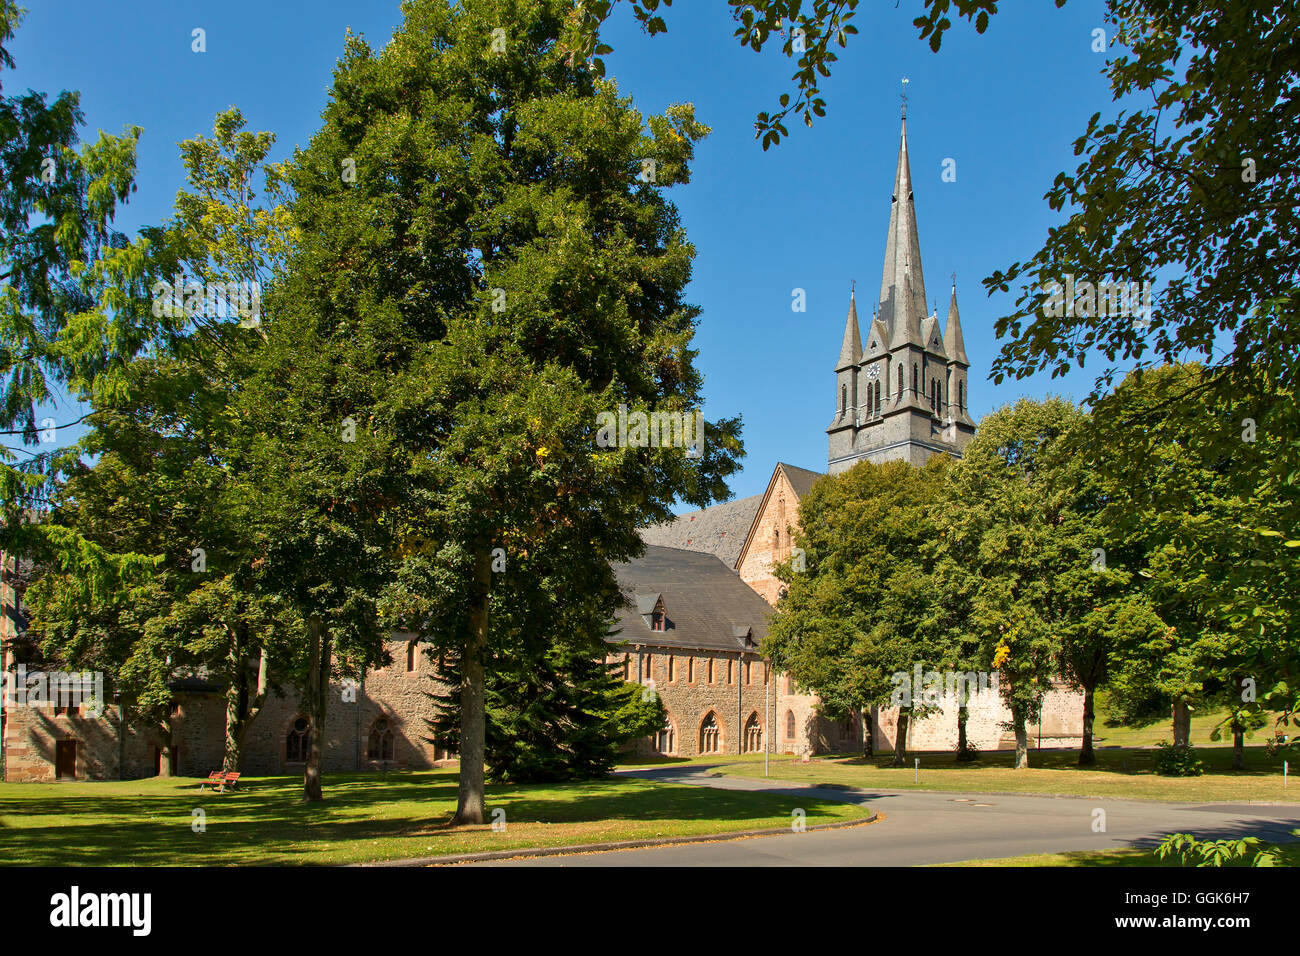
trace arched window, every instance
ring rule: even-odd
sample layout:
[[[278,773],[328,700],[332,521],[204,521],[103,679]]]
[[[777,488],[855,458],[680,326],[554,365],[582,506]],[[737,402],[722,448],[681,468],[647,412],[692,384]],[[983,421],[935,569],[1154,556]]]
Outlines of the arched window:
[[[711,710],[706,716],[700,727],[699,748],[699,753],[718,753],[720,745],[720,729],[715,715]]]
[[[897,370],[897,390],[900,400],[903,392],[904,380],[904,373],[903,364],[899,363]]]
[[[675,731],[670,718],[666,720],[665,726],[657,733],[654,743],[656,751],[665,754],[671,754],[675,753]]]
[[[785,735],[787,740],[794,740],[796,733],[796,720],[792,710],[788,710],[786,715],[785,724]]]
[[[370,731],[367,748],[367,760],[383,762],[390,762],[394,760],[395,737],[386,718],[381,717],[375,720]]]
[[[762,729],[756,712],[750,715],[745,724],[744,731],[744,750],[748,753],[760,752],[762,748]]]
[[[965,405],[964,382],[959,382],[959,402],[958,400],[959,409],[965,409]]]
[[[406,669],[408,673],[416,671],[417,642],[412,641],[407,644],[407,652]]]
[[[709,658],[707,664],[707,683],[711,684],[714,683],[714,662],[713,658]]]
[[[881,413],[882,406],[881,401],[881,384],[878,380],[874,385],[875,405],[875,412],[878,417]]]
[[[304,716],[300,716],[293,723],[286,737],[286,762],[293,763],[306,763],[311,744],[310,721]]]
[[[848,400],[847,385],[841,385],[841,415],[845,414],[847,410]]]
[[[912,372],[912,391],[914,394],[918,393],[918,366],[914,362]]]
[[[668,681],[673,682],[675,679],[675,655],[669,654],[667,660],[667,671]]]
[[[623,660],[623,681],[630,681],[630,656],[625,654]]]
[[[694,659],[691,655],[688,659],[688,670],[687,681],[692,684],[695,680],[695,676]]]

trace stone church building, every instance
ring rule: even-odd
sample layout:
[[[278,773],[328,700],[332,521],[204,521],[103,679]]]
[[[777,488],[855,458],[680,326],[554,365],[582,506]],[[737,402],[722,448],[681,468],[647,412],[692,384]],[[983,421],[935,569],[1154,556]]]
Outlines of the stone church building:
[[[615,568],[626,599],[607,660],[664,702],[668,720],[658,735],[635,743],[636,753],[688,756],[763,752],[799,754],[862,751],[868,732],[877,751],[891,748],[898,709],[883,708],[833,721],[821,712],[818,700],[769,667],[762,652],[770,616],[782,593],[772,566],[792,558],[800,502],[824,474],[778,462],[763,494],[727,502],[643,530],[645,556]],[[835,410],[828,431],[827,473],[835,475],[862,461],[904,460],[919,466],[935,453],[959,457],[976,432],[969,411],[968,370],[954,284],[943,329],[934,310],[928,312],[904,120],[891,203],[880,294],[863,337],[853,292],[835,370]],[[333,685],[323,748],[323,767],[327,772],[432,767],[455,756],[429,738],[433,691],[442,691],[438,667],[408,635],[393,634],[387,644],[393,664],[373,670],[354,686]],[[159,773],[161,728],[124,719],[111,691],[93,706],[55,701],[3,709],[0,746],[5,781],[137,777]],[[168,724],[179,775],[202,776],[221,767],[225,712],[225,691],[200,671],[176,682]],[[256,775],[301,773],[311,731],[296,693],[269,694],[245,741],[243,772]],[[0,674],[40,666],[34,643],[27,639],[15,562],[0,559]],[[1047,696],[1039,723],[1029,731],[1046,745],[1075,744],[1081,731],[1081,696],[1063,686]],[[967,736],[982,751],[1008,745],[1007,710],[995,693],[971,705]],[[908,749],[951,750],[956,741],[956,711],[950,699],[940,713],[909,725]]]
[[[904,116],[887,231],[880,292],[864,341],[853,290],[835,369],[835,412],[828,429],[827,474],[839,474],[861,462],[901,460],[920,467],[935,453],[959,457],[974,436],[975,424],[969,413],[968,360],[953,282],[946,319],[941,330],[936,308],[928,312]],[[769,605],[777,605],[783,584],[772,574],[773,565],[791,559],[800,501],[823,474],[778,462],[764,493],[679,516],[672,522],[645,530],[642,537],[651,545],[696,551],[717,557]],[[821,714],[817,697],[799,692],[787,675],[777,674],[772,688],[773,752],[796,754],[862,750],[868,732],[875,750],[891,750],[898,721],[898,708],[880,708],[834,721]],[[1082,696],[1062,683],[1046,696],[1037,722],[1029,726],[1030,737],[1050,746],[1076,744],[1082,731]],[[656,686],[668,708],[670,730],[648,750],[692,756],[703,751],[695,736],[683,737],[678,724],[690,720],[693,735],[701,718],[701,703],[655,671]],[[995,692],[980,695],[968,707],[967,733],[970,744],[984,751],[1014,745],[1009,711]],[[937,713],[908,724],[908,749],[945,750],[956,748],[956,699],[948,696]],[[660,655],[688,657],[696,648],[659,646]],[[634,620],[623,631],[644,640]],[[760,711],[750,710],[750,721],[760,727]],[[634,565],[626,573],[637,578],[643,571]]]

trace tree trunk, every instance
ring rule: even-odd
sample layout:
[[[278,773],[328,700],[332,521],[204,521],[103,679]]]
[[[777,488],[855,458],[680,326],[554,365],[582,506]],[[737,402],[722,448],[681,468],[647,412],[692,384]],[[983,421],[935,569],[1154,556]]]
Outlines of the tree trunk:
[[[309,666],[307,686],[304,690],[304,702],[308,711],[310,734],[308,757],[304,772],[304,800],[308,802],[319,802],[323,800],[320,767],[323,737],[325,732],[329,680],[332,650],[330,633],[317,615],[312,615],[309,621]]]
[[[491,555],[485,547],[476,553],[469,624],[461,660],[459,769],[457,810],[452,825],[481,824],[485,821],[485,741],[486,727],[484,662],[488,635],[491,577]]]
[[[171,718],[159,721],[159,742],[160,756],[158,777],[169,778],[177,775],[176,749],[174,743],[174,733]]]
[[[1190,745],[1190,706],[1186,699],[1179,698],[1173,705],[1173,742],[1175,746],[1184,747]]]
[[[969,759],[967,730],[968,708],[964,703],[959,706],[957,717],[958,742],[956,759],[960,762]]]
[[[1029,767],[1029,737],[1027,727],[1027,717],[1013,708],[1012,713],[1014,723],[1016,747],[1015,762],[1015,769],[1025,769]]]
[[[242,748],[247,731],[258,714],[267,694],[268,682],[269,655],[265,647],[261,651],[256,687],[250,698],[243,641],[232,642],[232,672],[234,676],[226,696],[226,730],[223,763],[223,772],[239,772],[242,764]]]
[[[1232,768],[1236,771],[1244,771],[1244,734],[1245,726],[1240,720],[1240,711],[1236,708],[1245,702],[1245,678],[1241,675],[1236,675],[1235,682],[1238,694],[1238,703],[1233,711],[1233,719],[1231,725],[1233,733],[1233,761]]]
[[[1084,692],[1082,738],[1078,762],[1078,766],[1090,766],[1095,765],[1096,761],[1093,744],[1093,730],[1095,717],[1094,704],[1094,687],[1085,685]]]
[[[865,706],[861,711],[862,724],[864,736],[863,743],[863,754],[864,758],[869,758],[873,756],[874,752],[874,727],[872,721],[871,708]]]
[[[906,738],[908,725],[910,717],[905,710],[900,709],[898,716],[895,738],[894,755],[891,766],[906,766]]]

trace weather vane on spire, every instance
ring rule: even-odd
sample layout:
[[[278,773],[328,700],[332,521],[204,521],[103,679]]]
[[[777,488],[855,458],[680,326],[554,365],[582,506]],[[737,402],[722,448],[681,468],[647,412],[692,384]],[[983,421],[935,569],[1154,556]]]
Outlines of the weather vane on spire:
[[[901,109],[902,119],[906,120],[907,100],[906,86],[910,82],[907,77],[903,77],[901,81],[902,85],[902,90],[900,95],[901,103]]]

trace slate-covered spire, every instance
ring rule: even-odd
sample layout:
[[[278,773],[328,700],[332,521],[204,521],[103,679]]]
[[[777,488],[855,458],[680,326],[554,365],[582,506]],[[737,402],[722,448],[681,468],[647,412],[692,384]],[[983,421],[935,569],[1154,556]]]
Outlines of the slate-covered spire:
[[[890,300],[892,332],[889,347],[891,351],[911,345],[923,347],[923,339],[921,333],[922,312],[916,308],[917,300],[915,296],[911,273],[905,264],[899,284],[891,290]]]
[[[943,340],[945,351],[950,361],[969,367],[969,361],[964,349],[964,342],[959,315],[954,281]]]
[[[925,290],[914,204],[907,145],[906,122],[905,117],[903,121],[885,253],[880,298],[882,315],[893,339],[898,337],[893,325],[897,319],[895,312],[903,310],[903,296],[904,278],[910,267],[910,283],[913,294],[921,304],[919,312],[924,313]],[[907,312],[913,311],[909,302]]]
[[[851,290],[851,296],[842,345],[836,367],[837,371],[857,365],[861,361],[862,355],[861,340],[854,293]]]

